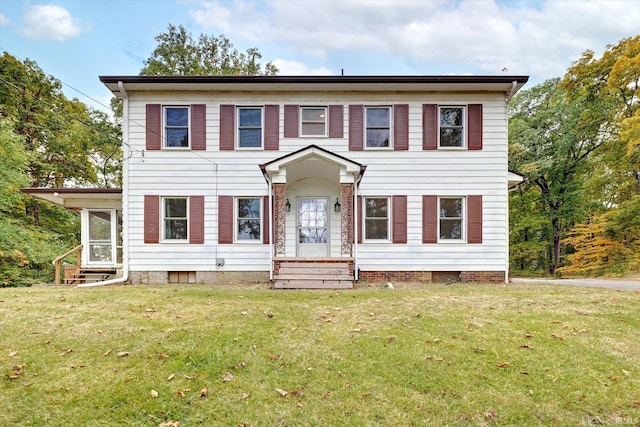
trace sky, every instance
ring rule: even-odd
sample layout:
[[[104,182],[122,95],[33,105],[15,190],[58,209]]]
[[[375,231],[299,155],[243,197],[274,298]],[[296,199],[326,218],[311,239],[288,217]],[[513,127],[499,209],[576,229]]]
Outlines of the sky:
[[[137,75],[157,45],[156,36],[167,31],[168,25],[183,25],[195,38],[201,34],[226,36],[241,51],[255,47],[263,54],[263,62],[272,61],[280,70],[279,75],[451,75],[530,75],[526,89],[554,77],[562,77],[571,64],[588,49],[600,56],[607,46],[640,33],[640,0],[359,0],[53,0],[0,0],[0,50],[23,60],[34,60],[43,71],[61,81],[66,97],[79,99],[94,108],[107,110],[111,94],[97,78],[102,75]]]

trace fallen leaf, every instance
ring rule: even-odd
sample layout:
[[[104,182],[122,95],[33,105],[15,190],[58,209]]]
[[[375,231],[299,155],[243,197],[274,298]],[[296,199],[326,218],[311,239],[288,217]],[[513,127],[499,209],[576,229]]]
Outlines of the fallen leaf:
[[[59,356],[62,356],[70,353],[74,351],[74,350],[70,348],[68,349],[67,349],[62,353],[59,354]]]
[[[278,388],[275,389],[282,397],[286,397],[289,393],[286,391]]]
[[[191,376],[184,374],[184,378],[191,380],[198,378],[197,377],[197,375]]]
[[[503,363],[496,364],[496,367],[501,368],[506,367],[510,364],[507,362],[501,362]]]
[[[106,351],[103,355],[103,357],[105,357],[109,355],[112,351],[112,349],[110,349]]]
[[[160,359],[165,359],[171,357],[168,354],[164,353],[159,353],[158,356]]]
[[[180,422],[174,421],[170,421],[163,423],[159,424],[159,426],[157,427],[180,427]]]
[[[331,396],[331,392],[329,391],[325,391],[324,393],[324,397],[328,398],[329,397]]]
[[[268,313],[267,316],[269,318],[273,318],[274,316],[274,314],[272,313]]]
[[[634,407],[640,407],[640,401],[634,401],[632,405]]]
[[[297,400],[296,403],[297,406],[302,407],[304,406],[302,401],[301,400]]]
[[[558,324],[562,322],[559,320],[552,320],[551,323],[554,324]]]
[[[182,398],[186,397],[185,396],[185,395],[184,391],[180,390],[178,390],[177,392],[176,390],[176,395],[180,396]]]
[[[175,378],[175,374],[173,373],[171,374],[167,377],[167,381],[170,381],[174,379]]]
[[[244,400],[250,397],[250,393],[243,393],[240,398],[242,400]]]
[[[473,350],[480,353],[485,353],[486,351],[486,349],[482,348],[472,348],[472,350]]]
[[[159,395],[157,391],[152,389],[150,393],[151,397],[154,398],[158,398]]]
[[[120,357],[125,357],[131,354],[129,353],[131,352],[125,351],[121,351],[117,353],[117,356]]]
[[[497,412],[494,410],[492,410],[486,413],[485,414],[485,418],[492,420],[494,420],[496,418]]]
[[[520,345],[519,348],[522,349],[532,349],[532,347],[528,345]]]
[[[226,382],[232,381],[231,380],[235,377],[230,373],[225,373],[223,377],[223,381]]]
[[[282,359],[282,356],[278,354],[272,354],[267,357],[271,360],[278,360]]]
[[[560,340],[563,340],[564,338],[555,334],[551,334],[552,336],[553,337]]]
[[[630,377],[630,372],[626,370],[622,369],[623,374],[628,377],[629,375]]]
[[[360,328],[356,328],[351,331],[353,332],[360,332],[363,330]]]
[[[241,315],[246,315],[249,313],[247,311],[243,311],[242,310]]]
[[[200,397],[204,398],[207,397],[208,397],[208,390],[206,387],[204,388],[200,391]]]
[[[534,335],[527,333],[523,335],[527,338],[531,338],[535,336]]]
[[[144,311],[149,312],[156,312],[156,309],[154,308],[148,308]]]

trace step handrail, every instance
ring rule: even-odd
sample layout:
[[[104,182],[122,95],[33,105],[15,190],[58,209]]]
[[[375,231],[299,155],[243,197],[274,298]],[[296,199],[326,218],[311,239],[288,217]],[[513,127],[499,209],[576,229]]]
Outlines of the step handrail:
[[[76,262],[78,269],[81,265],[81,252],[83,245],[81,244],[61,255],[55,258],[52,263],[55,267],[55,284],[60,286],[61,282],[60,274],[61,272],[61,263],[65,258],[73,253],[77,253]]]

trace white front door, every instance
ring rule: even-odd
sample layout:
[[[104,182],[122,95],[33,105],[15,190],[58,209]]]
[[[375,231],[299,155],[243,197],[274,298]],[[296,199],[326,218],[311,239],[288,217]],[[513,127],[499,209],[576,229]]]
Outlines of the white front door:
[[[329,252],[329,229],[328,231],[329,224],[327,212],[328,202],[328,198],[299,197],[297,201],[298,211],[297,230],[298,234],[297,253],[297,257],[327,257]]]

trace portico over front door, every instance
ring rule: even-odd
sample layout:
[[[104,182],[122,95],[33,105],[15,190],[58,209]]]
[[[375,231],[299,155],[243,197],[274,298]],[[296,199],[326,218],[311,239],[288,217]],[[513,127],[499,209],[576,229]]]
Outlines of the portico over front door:
[[[328,198],[308,197],[298,197],[297,202],[297,257],[327,257],[329,253],[329,224],[327,212]]]

